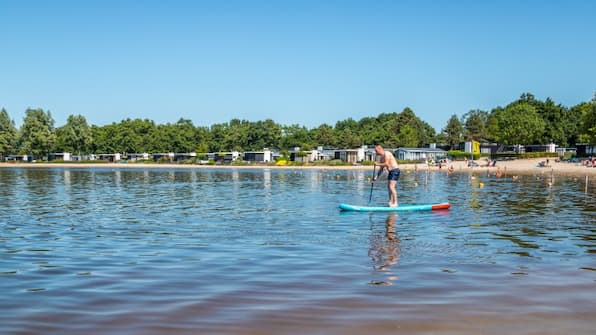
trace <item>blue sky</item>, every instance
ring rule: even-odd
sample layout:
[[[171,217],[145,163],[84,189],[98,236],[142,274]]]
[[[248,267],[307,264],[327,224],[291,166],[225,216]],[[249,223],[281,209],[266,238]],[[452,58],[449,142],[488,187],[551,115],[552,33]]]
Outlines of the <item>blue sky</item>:
[[[351,117],[355,119],[412,108],[419,117],[440,131],[452,114],[461,115],[472,109],[489,109],[515,100],[521,93],[530,92],[540,99],[548,97],[567,106],[590,100],[596,90],[596,1],[288,1],[26,1],[0,0],[0,103],[19,126],[28,107],[50,110],[58,126],[63,125],[70,114],[83,114],[91,124],[103,125],[129,118],[147,118],[159,123],[176,122],[180,117],[191,119],[195,125],[207,126],[236,118],[254,121],[270,118],[281,124],[298,124],[313,127]]]

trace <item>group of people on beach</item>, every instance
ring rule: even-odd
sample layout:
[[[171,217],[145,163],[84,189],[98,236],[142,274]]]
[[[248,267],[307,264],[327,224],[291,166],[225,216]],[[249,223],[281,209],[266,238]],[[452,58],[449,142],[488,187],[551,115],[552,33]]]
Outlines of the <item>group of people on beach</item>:
[[[590,156],[587,160],[583,161],[583,165],[585,165],[587,167],[595,167],[596,169],[596,157]]]

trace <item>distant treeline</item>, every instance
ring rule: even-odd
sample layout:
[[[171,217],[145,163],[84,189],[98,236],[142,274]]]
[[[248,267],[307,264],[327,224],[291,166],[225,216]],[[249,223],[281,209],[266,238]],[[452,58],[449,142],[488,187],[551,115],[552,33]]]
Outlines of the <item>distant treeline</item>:
[[[590,102],[582,102],[570,108],[561,105],[548,98],[544,101],[538,100],[531,94],[527,93],[504,107],[495,107],[490,111],[472,110],[459,117],[453,114],[440,133],[416,116],[413,110],[406,108],[401,113],[382,113],[375,117],[365,117],[357,121],[351,118],[337,122],[333,125],[324,124],[312,129],[299,125],[281,125],[270,119],[256,122],[236,119],[208,126],[195,126],[191,120],[181,119],[175,123],[159,124],[147,119],[129,119],[103,126],[89,125],[83,115],[71,115],[64,126],[56,128],[50,112],[39,109],[28,109],[19,130],[5,109],[0,110],[0,155],[19,154],[32,154],[40,158],[54,152],[70,152],[75,154],[102,153],[136,153],[254,151],[266,148],[287,150],[297,146],[305,150],[319,146],[343,148],[353,148],[366,144],[376,143],[391,147],[417,147],[432,143],[441,143],[454,146],[465,140],[473,140],[493,142],[509,145],[520,144],[544,144],[552,142],[564,147],[572,146],[578,143],[596,144],[596,93]]]

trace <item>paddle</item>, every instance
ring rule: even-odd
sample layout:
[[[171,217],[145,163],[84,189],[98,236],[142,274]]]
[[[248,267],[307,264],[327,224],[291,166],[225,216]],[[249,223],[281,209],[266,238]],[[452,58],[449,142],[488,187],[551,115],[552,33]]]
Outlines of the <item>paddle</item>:
[[[370,204],[372,200],[372,195],[374,183],[375,174],[376,170],[376,165],[373,165],[373,178],[371,180],[371,187],[370,192],[368,205],[370,205]]]

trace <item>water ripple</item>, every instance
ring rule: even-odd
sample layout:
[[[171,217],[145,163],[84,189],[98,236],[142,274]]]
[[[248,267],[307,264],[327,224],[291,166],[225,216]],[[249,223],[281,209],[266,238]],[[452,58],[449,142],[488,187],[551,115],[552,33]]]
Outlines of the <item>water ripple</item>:
[[[591,183],[586,194],[583,181],[561,176],[547,183],[548,176],[522,176],[516,181],[479,175],[405,172],[399,182],[400,203],[451,201],[451,211],[387,214],[340,213],[337,209],[338,202],[367,203],[370,190],[367,171],[187,170],[143,169],[125,170],[113,169],[0,169],[0,287],[2,291],[0,332],[8,334],[35,333],[131,334],[208,333],[214,334],[313,333],[345,334],[358,333],[394,334],[401,327],[409,333],[440,332],[421,321],[421,315],[431,317],[454,333],[478,333],[468,327],[481,319],[489,333],[499,333],[502,318],[510,321],[514,330],[525,331],[523,319],[537,320],[569,334],[594,328],[596,223],[596,188]],[[380,182],[373,190],[373,204],[384,204],[387,192]]]

